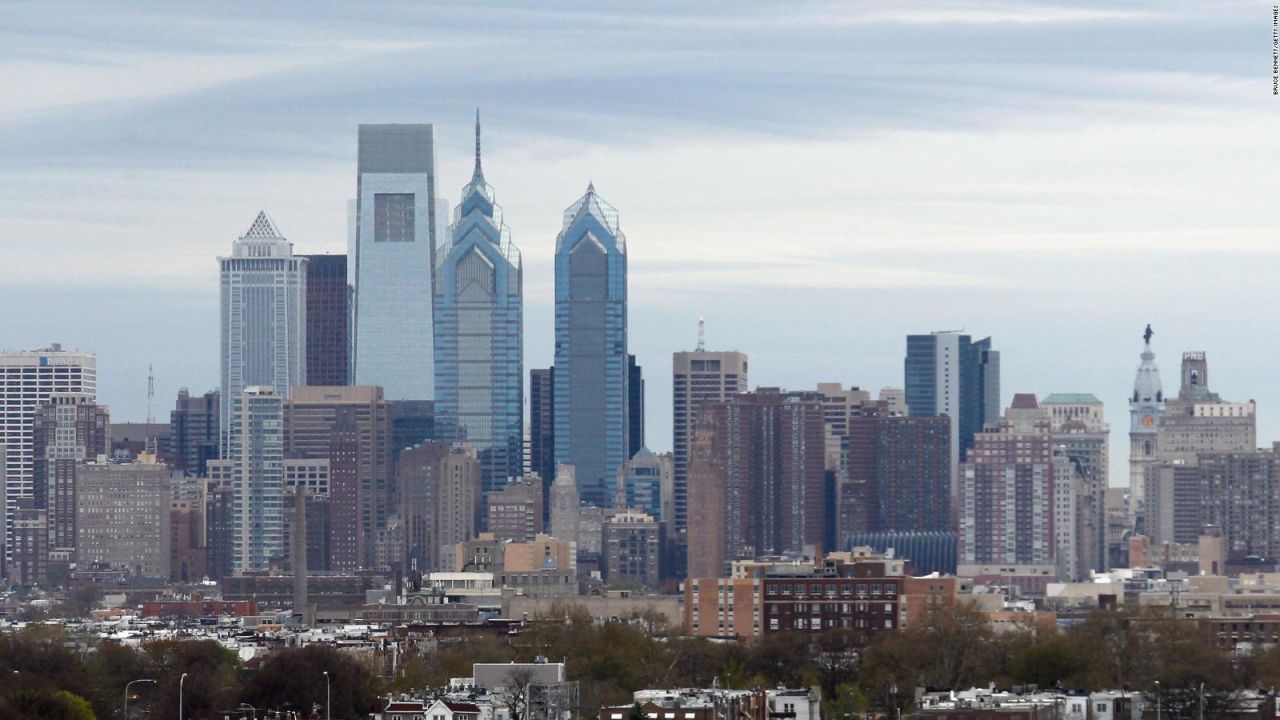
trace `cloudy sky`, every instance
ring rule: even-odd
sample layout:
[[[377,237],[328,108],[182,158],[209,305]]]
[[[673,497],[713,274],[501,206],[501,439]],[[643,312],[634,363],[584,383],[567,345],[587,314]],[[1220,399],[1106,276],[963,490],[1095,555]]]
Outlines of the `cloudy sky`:
[[[670,448],[670,352],[694,346],[697,316],[706,316],[709,346],[749,351],[752,384],[805,388],[827,380],[867,387],[900,386],[906,333],[956,328],[993,338],[1002,353],[1003,393],[1093,392],[1106,402],[1113,429],[1112,485],[1127,482],[1127,407],[1144,324],[1151,322],[1167,389],[1174,389],[1181,350],[1207,350],[1214,387],[1228,399],[1259,401],[1259,443],[1280,439],[1274,310],[1280,300],[1275,183],[1280,144],[1271,74],[1272,5],[1261,3],[881,3],[735,2],[323,3],[114,4],[4,3],[0,12],[0,347],[25,348],[55,341],[99,354],[100,395],[119,420],[144,418],[147,364],[154,363],[161,416],[181,385],[200,392],[218,383],[217,258],[264,208],[300,252],[344,251],[346,200],[354,194],[357,123],[432,122],[436,129],[439,195],[454,201],[470,174],[473,109],[484,116],[485,168],[526,261],[526,366],[546,366],[552,356],[552,255],[561,213],[591,181],[619,209],[631,252],[631,345],[647,371],[649,445]]]

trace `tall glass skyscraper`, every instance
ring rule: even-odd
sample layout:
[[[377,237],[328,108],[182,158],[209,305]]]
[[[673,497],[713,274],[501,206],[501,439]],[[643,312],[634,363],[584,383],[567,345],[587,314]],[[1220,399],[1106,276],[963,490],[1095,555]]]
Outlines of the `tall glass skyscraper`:
[[[582,500],[600,507],[612,506],[617,471],[627,459],[628,439],[627,261],[625,237],[620,228],[616,209],[600,198],[590,184],[585,195],[565,211],[562,230],[557,238],[555,262],[555,337],[554,410],[556,463],[573,464]]]
[[[906,400],[910,416],[930,416],[945,415],[950,417],[952,482],[950,489],[954,500],[959,464],[973,444],[975,435],[983,430],[985,424],[997,421],[1000,417],[999,352],[992,349],[991,337],[973,341],[970,335],[947,331],[908,336],[904,372]]]
[[[291,387],[306,385],[306,284],[307,258],[292,254],[292,245],[281,235],[265,212],[260,212],[246,234],[234,243],[232,256],[219,258],[221,277],[221,399],[221,417],[222,449],[226,452],[232,398],[238,397],[248,386],[270,386],[279,397],[286,397]]]
[[[360,125],[355,233],[348,255],[348,280],[352,288],[352,384],[382,386],[387,400],[431,400],[434,392],[432,310],[436,233],[435,167],[431,124]]]
[[[470,183],[463,188],[461,204],[455,209],[449,242],[440,248],[435,281],[436,432],[439,440],[468,442],[477,452],[482,468],[482,489],[485,494],[502,489],[509,480],[522,474],[523,411],[522,318],[522,264],[520,251],[512,243],[491,186],[485,181],[481,167],[479,118],[477,112],[475,168]]]

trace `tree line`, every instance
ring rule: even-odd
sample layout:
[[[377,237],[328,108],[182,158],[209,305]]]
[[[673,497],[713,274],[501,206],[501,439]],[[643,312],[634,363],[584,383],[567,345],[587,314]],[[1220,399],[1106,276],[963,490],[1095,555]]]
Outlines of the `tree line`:
[[[86,720],[122,718],[127,685],[129,689],[129,718],[177,718],[180,695],[185,719],[241,717],[241,708],[271,709],[299,711],[307,718],[316,705],[325,716],[326,686],[324,671],[329,673],[332,708],[334,718],[363,718],[376,709],[376,697],[382,688],[372,667],[355,656],[324,645],[284,649],[242,664],[236,653],[211,640],[164,639],[146,642],[136,649],[107,639],[88,647],[56,626],[29,626],[18,632],[0,636],[0,716],[9,720]],[[127,684],[140,678],[154,682]]]
[[[1158,687],[1169,720],[1192,720],[1198,711],[1201,684],[1213,701],[1206,706],[1205,720],[1217,718],[1221,699],[1242,688],[1272,688],[1280,683],[1280,648],[1240,656],[1220,650],[1198,621],[1172,618],[1165,612],[1130,609],[1096,611],[1065,631],[1029,621],[995,628],[982,614],[966,606],[930,608],[921,620],[861,645],[856,635],[843,632],[769,634],[753,643],[723,642],[681,636],[655,615],[639,615],[630,622],[597,624],[583,607],[567,603],[534,620],[517,635],[474,637],[437,645],[422,643],[390,660],[386,653],[357,655],[323,645],[284,649],[242,663],[233,652],[209,640],[158,640],[135,649],[106,640],[83,650],[57,627],[35,626],[0,638],[0,718],[119,718],[126,682],[149,677],[157,683],[134,685],[133,711],[151,710],[147,717],[176,717],[180,676],[187,673],[183,689],[185,718],[221,717],[246,703],[256,708],[295,709],[308,715],[314,703],[323,706],[328,670],[334,718],[361,718],[377,708],[378,697],[388,692],[412,692],[445,686],[450,678],[469,677],[476,662],[530,662],[539,657],[566,662],[569,679],[580,682],[580,716],[592,718],[603,705],[631,705],[632,693],[639,689],[718,686],[726,688],[809,687],[821,690],[826,717],[842,718],[856,714],[910,712],[915,688],[950,689],[1027,686],[1076,691],[1115,689],[1150,692]]]

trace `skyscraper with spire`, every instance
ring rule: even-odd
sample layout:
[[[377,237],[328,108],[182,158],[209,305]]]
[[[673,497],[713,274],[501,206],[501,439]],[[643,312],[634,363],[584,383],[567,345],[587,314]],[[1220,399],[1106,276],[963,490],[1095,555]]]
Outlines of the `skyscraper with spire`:
[[[482,172],[479,115],[477,110],[474,171],[470,182],[464,187],[449,230],[449,241],[439,249],[435,280],[434,331],[436,422],[437,438],[448,441],[465,441],[476,450],[482,466],[482,491],[487,494],[501,489],[509,480],[522,474],[523,411],[522,264],[520,251],[512,243],[493,190]]]
[[[1157,459],[1157,437],[1165,407],[1165,402],[1159,372],[1151,345],[1152,331],[1149,324],[1143,334],[1144,346],[1129,403],[1131,421],[1130,432],[1130,513],[1136,521],[1144,518],[1146,484],[1153,475]]]
[[[612,505],[617,471],[627,459],[628,429],[627,260],[626,243],[615,208],[603,200],[590,183],[585,194],[565,211],[555,254],[555,360],[554,387],[555,462],[573,465],[582,500],[598,507]]]
[[[306,385],[306,258],[293,255],[292,244],[283,237],[265,212],[260,212],[246,233],[235,242],[231,256],[219,258],[221,283],[221,445],[226,453],[231,404],[228,399],[239,397],[247,387],[270,386],[279,397],[287,397],[290,387]]]

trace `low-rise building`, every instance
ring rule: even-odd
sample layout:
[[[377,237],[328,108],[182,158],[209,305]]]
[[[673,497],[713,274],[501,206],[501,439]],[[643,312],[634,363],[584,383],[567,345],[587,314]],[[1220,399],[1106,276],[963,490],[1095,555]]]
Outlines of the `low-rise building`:
[[[608,706],[601,708],[598,716],[599,720],[629,720],[638,706],[645,720],[719,720],[726,717],[741,720],[820,720],[820,699],[813,690],[780,688],[766,690],[688,689],[654,690],[642,690],[634,692],[632,705]]]
[[[705,636],[757,638],[766,633],[789,631],[817,632],[839,628],[854,631],[868,641],[876,634],[897,629],[901,625],[903,593],[905,586],[904,561],[863,552],[829,554],[821,563],[812,564],[749,562],[734,565],[734,578],[690,579],[685,584],[685,629],[689,634]]]

